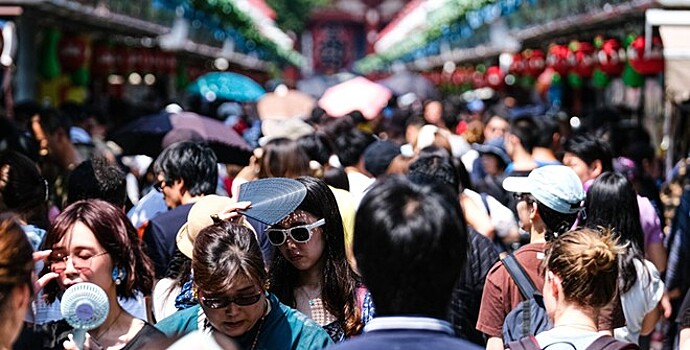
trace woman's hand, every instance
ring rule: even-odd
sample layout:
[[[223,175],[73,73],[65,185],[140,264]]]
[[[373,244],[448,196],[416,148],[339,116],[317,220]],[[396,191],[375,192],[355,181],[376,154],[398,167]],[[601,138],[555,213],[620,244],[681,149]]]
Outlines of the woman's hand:
[[[242,216],[238,211],[241,210],[247,209],[251,206],[251,202],[243,201],[245,202],[237,202],[230,205],[223,210],[217,214],[218,219],[223,220],[234,222],[237,222]]]
[[[51,281],[60,275],[52,271],[47,273],[39,278],[34,282],[34,290],[36,294],[41,290]],[[52,250],[44,250],[42,251],[38,251],[33,253],[33,259],[35,263],[46,260],[49,255],[51,254]]]
[[[76,343],[74,339],[73,333],[68,334],[68,340],[63,341],[63,346],[65,350],[100,350],[104,348],[95,342],[88,332],[85,332],[84,342],[80,348]]]

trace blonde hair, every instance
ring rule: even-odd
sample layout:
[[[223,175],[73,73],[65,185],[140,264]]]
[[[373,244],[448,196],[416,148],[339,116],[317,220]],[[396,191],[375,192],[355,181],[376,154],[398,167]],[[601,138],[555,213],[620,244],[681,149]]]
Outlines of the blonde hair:
[[[597,230],[584,228],[567,232],[551,242],[547,250],[544,262],[545,268],[560,277],[566,300],[587,307],[600,308],[608,304],[617,295],[618,265],[618,257],[624,250],[610,230],[605,229]]]

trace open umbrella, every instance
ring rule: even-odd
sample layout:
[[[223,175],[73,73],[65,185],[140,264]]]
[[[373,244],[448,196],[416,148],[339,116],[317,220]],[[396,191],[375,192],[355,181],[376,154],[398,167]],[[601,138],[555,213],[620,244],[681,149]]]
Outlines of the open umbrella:
[[[223,99],[241,102],[255,102],[265,94],[265,90],[257,83],[250,78],[240,74],[229,72],[213,72],[201,76],[187,87],[187,91],[192,94],[199,95],[210,101],[218,99]]]
[[[315,105],[315,99],[308,95],[299,91],[295,90],[280,89],[282,84],[275,92],[265,94],[259,101],[257,105],[257,111],[261,119],[283,119],[296,117],[305,118],[309,116]]]
[[[301,91],[317,99],[321,97],[328,88],[350,79],[354,77],[354,75],[347,73],[338,73],[331,75],[315,75],[311,77],[303,79],[297,82],[296,86],[297,90]]]
[[[319,107],[325,110],[330,116],[337,117],[343,116],[353,111],[360,111],[366,119],[374,119],[387,104],[392,95],[390,90],[383,86],[367,79],[363,77],[356,77],[327,89],[324,94],[318,102]]]
[[[122,127],[113,134],[112,140],[123,148],[123,155],[130,155],[141,154],[156,157],[162,150],[164,136],[175,133],[178,141],[186,139],[193,140],[203,140],[211,147],[217,156],[220,163],[247,165],[251,155],[252,149],[241,136],[230,127],[217,120],[188,112],[184,112],[177,114],[162,113],[155,115],[142,117]]]
[[[395,95],[400,96],[409,93],[413,93],[421,100],[432,99],[436,99],[440,98],[440,94],[436,87],[433,84],[433,83],[421,75],[408,71],[401,71],[385,79],[378,81],[378,83],[390,89]]]

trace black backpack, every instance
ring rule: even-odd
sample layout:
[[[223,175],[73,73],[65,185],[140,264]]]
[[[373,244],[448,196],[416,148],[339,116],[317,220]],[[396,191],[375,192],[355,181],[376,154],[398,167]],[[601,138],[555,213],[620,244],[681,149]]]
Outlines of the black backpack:
[[[597,339],[584,350],[640,350],[639,346],[633,343],[629,343],[618,340],[611,336],[606,335]],[[507,344],[506,348],[512,350],[542,350],[542,349],[533,336],[529,336],[521,339],[521,340],[513,342]]]
[[[542,295],[536,288],[533,282],[526,273],[515,257],[512,254],[501,260],[513,280],[517,285],[524,299],[511,311],[506,316],[504,322],[502,331],[503,335],[503,341],[505,344],[516,341],[529,336],[533,336],[543,331],[551,329],[552,325],[545,309]]]

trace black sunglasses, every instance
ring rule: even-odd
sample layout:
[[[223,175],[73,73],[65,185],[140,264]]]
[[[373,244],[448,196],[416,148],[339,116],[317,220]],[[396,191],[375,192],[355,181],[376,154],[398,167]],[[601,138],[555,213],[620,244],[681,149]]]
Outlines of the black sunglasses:
[[[261,299],[262,292],[258,292],[257,294],[249,296],[239,296],[234,298],[214,297],[208,297],[202,296],[199,298],[202,304],[206,307],[212,309],[217,309],[224,308],[228,306],[233,303],[239,306],[249,306],[257,303]]]
[[[171,186],[173,183],[173,181],[171,180],[159,180],[161,181],[156,181],[153,185],[154,189],[158,191],[158,192],[162,192],[162,189],[167,186]]]

